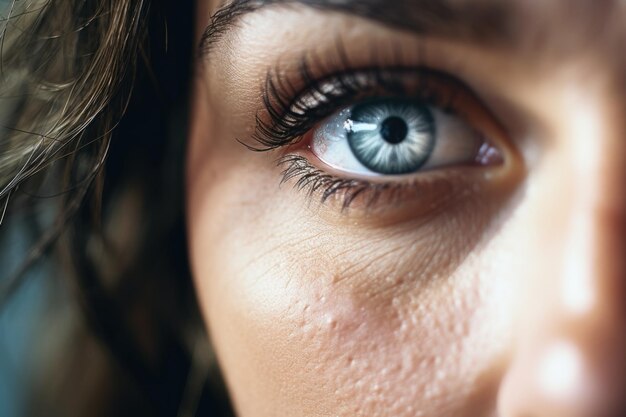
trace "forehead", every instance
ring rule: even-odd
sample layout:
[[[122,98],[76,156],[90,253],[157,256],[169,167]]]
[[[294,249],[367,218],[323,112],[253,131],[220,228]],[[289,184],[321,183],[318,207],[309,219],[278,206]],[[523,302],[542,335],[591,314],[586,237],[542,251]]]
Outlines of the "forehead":
[[[596,57],[603,60],[618,61],[621,67],[624,62],[624,46],[626,39],[626,1],[619,0],[454,0],[458,3],[472,4],[477,2],[488,4],[499,3],[507,9],[509,30],[513,35],[514,45],[529,56],[544,56],[546,60],[576,57],[592,58]]]
[[[511,47],[515,46],[533,50],[542,50],[580,52],[585,46],[610,50],[616,47],[621,51],[626,32],[626,1],[622,0],[331,0],[211,0],[210,5],[213,24],[217,17],[233,20],[269,6],[294,5],[364,17],[381,22],[386,25],[429,35],[463,38],[464,41],[473,40],[487,41]]]
[[[574,16],[583,17],[587,20],[597,20],[617,14],[624,16],[626,0],[208,0],[208,8],[213,12],[226,7],[241,6],[252,9],[268,5],[279,4],[302,4],[317,7],[332,7],[350,9],[357,9],[361,7],[388,6],[394,9],[425,9],[427,13],[435,8],[471,12],[471,8],[499,10],[503,11],[507,9],[512,10],[528,15],[540,16],[556,18],[566,18]]]

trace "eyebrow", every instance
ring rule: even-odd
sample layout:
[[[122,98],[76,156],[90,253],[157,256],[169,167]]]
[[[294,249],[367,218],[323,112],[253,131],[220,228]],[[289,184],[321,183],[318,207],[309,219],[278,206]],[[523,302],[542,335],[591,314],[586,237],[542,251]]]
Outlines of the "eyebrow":
[[[513,2],[486,0],[471,1],[465,0],[291,0],[233,0],[218,9],[212,16],[209,24],[202,34],[199,46],[199,55],[203,58],[207,57],[221,38],[236,26],[237,21],[244,16],[269,6],[280,4],[299,4],[315,9],[338,12],[365,18],[393,28],[406,30],[420,34],[437,35],[493,43],[504,43],[512,41],[513,37],[511,19],[514,13]]]

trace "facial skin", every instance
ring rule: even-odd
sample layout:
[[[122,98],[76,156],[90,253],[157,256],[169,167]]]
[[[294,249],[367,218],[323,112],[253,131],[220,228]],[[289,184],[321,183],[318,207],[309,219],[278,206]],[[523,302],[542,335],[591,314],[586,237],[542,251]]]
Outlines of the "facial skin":
[[[281,416],[394,416],[609,417],[626,415],[626,117],[626,4],[618,1],[453,1],[449,10],[466,10],[412,26],[397,17],[419,15],[428,2],[393,0],[382,5],[400,4],[405,10],[382,21],[374,17],[300,4],[272,4],[237,16],[229,26],[213,36],[197,62],[187,164],[187,213],[191,263],[199,300],[237,412],[242,417]],[[348,63],[354,68],[383,67],[427,68],[445,73],[466,85],[451,112],[465,124],[482,133],[499,153],[499,163],[481,165],[451,164],[400,176],[376,177],[374,183],[419,184],[399,193],[382,193],[375,201],[362,194],[343,210],[345,194],[337,193],[323,203],[318,193],[294,187],[298,177],[283,182],[277,158],[295,152],[323,171],[350,180],[359,176],[327,166],[306,147],[307,133],[296,144],[258,153],[243,145],[255,146],[256,117],[267,120],[262,94],[269,69],[295,84],[303,55],[329,63],[315,67],[314,78],[326,68]],[[203,31],[221,4],[201,1],[198,7],[198,33]],[[348,59],[339,60],[338,43]],[[480,18],[499,17],[480,26]]]

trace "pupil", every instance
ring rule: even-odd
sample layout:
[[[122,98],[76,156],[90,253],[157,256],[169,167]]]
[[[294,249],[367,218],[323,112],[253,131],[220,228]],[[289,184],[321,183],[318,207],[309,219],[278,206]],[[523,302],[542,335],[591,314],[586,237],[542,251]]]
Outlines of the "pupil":
[[[391,116],[383,121],[380,127],[380,134],[385,141],[391,144],[398,144],[403,141],[406,137],[408,132],[408,127],[405,121],[399,117],[395,116]]]

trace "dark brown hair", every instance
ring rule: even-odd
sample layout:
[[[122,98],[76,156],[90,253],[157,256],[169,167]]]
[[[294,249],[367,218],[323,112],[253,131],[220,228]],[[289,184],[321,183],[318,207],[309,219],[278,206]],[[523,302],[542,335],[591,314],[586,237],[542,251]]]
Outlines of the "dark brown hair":
[[[96,416],[101,415],[228,415],[229,409],[201,326],[187,267],[183,214],[183,159],[185,149],[188,83],[190,79],[193,43],[191,2],[132,0],[44,0],[31,3],[23,10],[12,9],[4,21],[0,98],[11,101],[10,112],[0,113],[0,210],[7,207],[4,223],[25,219],[30,225],[40,210],[54,213],[51,219],[36,224],[36,241],[19,266],[0,281],[0,307],[25,278],[33,264],[44,263],[46,274],[58,290],[50,303],[51,316],[68,324],[60,334],[41,333],[42,346],[55,346],[41,349],[42,365],[31,394],[39,399],[31,405],[30,415]]]

